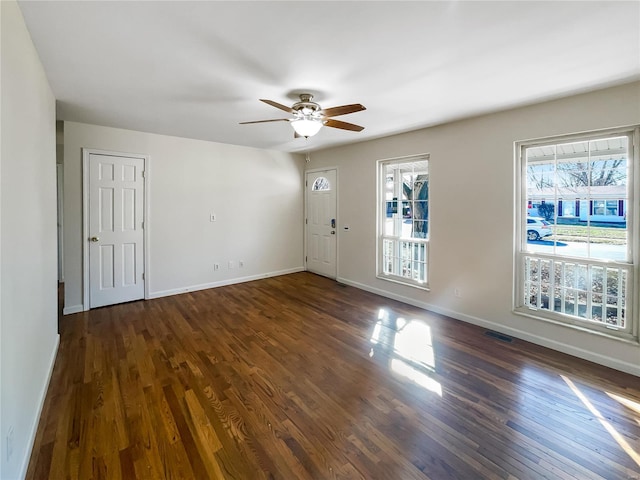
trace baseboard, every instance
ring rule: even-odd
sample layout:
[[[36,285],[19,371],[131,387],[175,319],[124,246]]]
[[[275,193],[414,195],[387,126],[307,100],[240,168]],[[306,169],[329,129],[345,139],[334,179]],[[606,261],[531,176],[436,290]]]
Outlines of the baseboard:
[[[66,315],[78,313],[85,311],[83,305],[74,305],[72,306],[66,307],[66,305],[63,309],[63,315]]]
[[[304,267],[298,267],[289,269],[235,278],[203,284],[166,290],[149,293],[148,299],[158,298],[196,291],[241,283],[278,276],[288,274],[304,271]]]
[[[56,334],[55,344],[49,361],[49,369],[47,379],[40,394],[40,399],[38,409],[31,428],[29,446],[24,458],[20,472],[20,477],[18,478],[24,479],[26,475],[34,444],[44,404],[51,379],[60,342],[60,335]]]
[[[536,335],[500,324],[478,317],[465,314],[400,295],[343,278],[337,278],[338,282],[388,298],[456,319],[461,321],[492,330],[508,335],[542,346],[608,367],[640,377],[640,365],[622,361],[577,347]]]

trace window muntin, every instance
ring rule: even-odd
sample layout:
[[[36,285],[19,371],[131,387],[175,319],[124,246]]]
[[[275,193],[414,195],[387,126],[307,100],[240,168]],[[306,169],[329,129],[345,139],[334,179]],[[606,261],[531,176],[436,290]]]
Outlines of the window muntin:
[[[427,278],[429,224],[429,185],[428,156],[420,156],[379,162],[379,212],[378,277],[426,288]]]
[[[636,131],[589,135],[564,141],[523,144],[519,145],[520,179],[519,249],[516,256],[517,288],[516,311],[610,333],[627,338],[637,338],[638,328],[632,321],[634,273],[638,267],[633,262],[632,216],[637,215],[630,200],[639,187],[633,184],[633,167],[637,160],[634,156],[633,139]],[[533,240],[527,234],[531,217],[544,217],[551,225],[553,235]]]

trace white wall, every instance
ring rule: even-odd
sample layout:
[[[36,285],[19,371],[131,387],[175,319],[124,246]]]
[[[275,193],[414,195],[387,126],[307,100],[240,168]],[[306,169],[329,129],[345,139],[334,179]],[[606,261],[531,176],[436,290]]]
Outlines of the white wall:
[[[497,330],[629,372],[640,375],[640,347],[512,314],[514,230],[514,141],[640,123],[640,82],[622,86],[394,136],[314,153],[307,169],[337,165],[339,169],[339,279],[351,284]],[[376,279],[376,160],[430,152],[430,235],[429,292]],[[462,298],[454,298],[453,288],[461,289]],[[341,228],[345,225],[351,226],[348,233]]]
[[[150,214],[145,226],[149,229],[149,252],[150,268],[146,275],[150,298],[303,269],[303,158],[299,155],[70,122],[64,122],[64,212],[65,314],[80,311],[82,307],[82,147],[150,155],[148,178]],[[210,222],[210,213],[216,213],[217,222]],[[228,269],[228,261],[235,261],[235,268]],[[220,263],[220,270],[214,271],[213,264]],[[244,262],[244,268],[237,267],[239,260]]]
[[[55,100],[17,4],[13,1],[1,1],[0,5],[1,15],[1,83],[0,224],[0,279],[1,380],[0,385],[0,478],[7,480],[24,477],[58,343],[57,318],[55,116]],[[10,428],[14,431],[11,446],[6,445]],[[12,458],[7,458],[7,447],[13,450]]]

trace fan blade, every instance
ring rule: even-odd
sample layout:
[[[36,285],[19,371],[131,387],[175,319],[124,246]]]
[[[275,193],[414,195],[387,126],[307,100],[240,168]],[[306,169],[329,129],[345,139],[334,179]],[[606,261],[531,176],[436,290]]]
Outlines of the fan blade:
[[[273,101],[266,99],[260,99],[260,101],[261,101],[279,109],[280,109],[289,113],[294,113],[294,112],[291,108]]]
[[[330,127],[353,131],[358,131],[356,132],[363,131],[364,127],[357,125],[333,119],[329,119],[324,122],[324,126]]]
[[[360,111],[367,110],[364,106],[360,104],[349,104],[351,105],[346,105],[335,107],[330,108],[322,110],[320,113],[326,117],[331,117],[343,115]]]
[[[238,123],[241,124],[247,124],[264,123],[268,122],[287,121],[288,123],[289,119],[272,119],[270,120],[253,121],[243,122]]]

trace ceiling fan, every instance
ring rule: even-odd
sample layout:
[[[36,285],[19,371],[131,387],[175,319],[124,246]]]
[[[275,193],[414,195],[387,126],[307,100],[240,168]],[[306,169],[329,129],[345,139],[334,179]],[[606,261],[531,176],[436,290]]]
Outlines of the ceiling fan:
[[[249,124],[270,122],[285,121],[290,122],[294,130],[294,138],[303,137],[308,138],[318,133],[322,126],[324,126],[357,132],[362,131],[365,127],[334,119],[333,117],[361,111],[366,109],[362,104],[352,104],[324,109],[321,108],[319,104],[312,101],[314,95],[307,93],[303,93],[299,95],[300,101],[295,103],[290,107],[281,104],[271,100],[263,99],[259,100],[263,102],[293,115],[293,118],[289,118],[242,122],[239,124]]]

